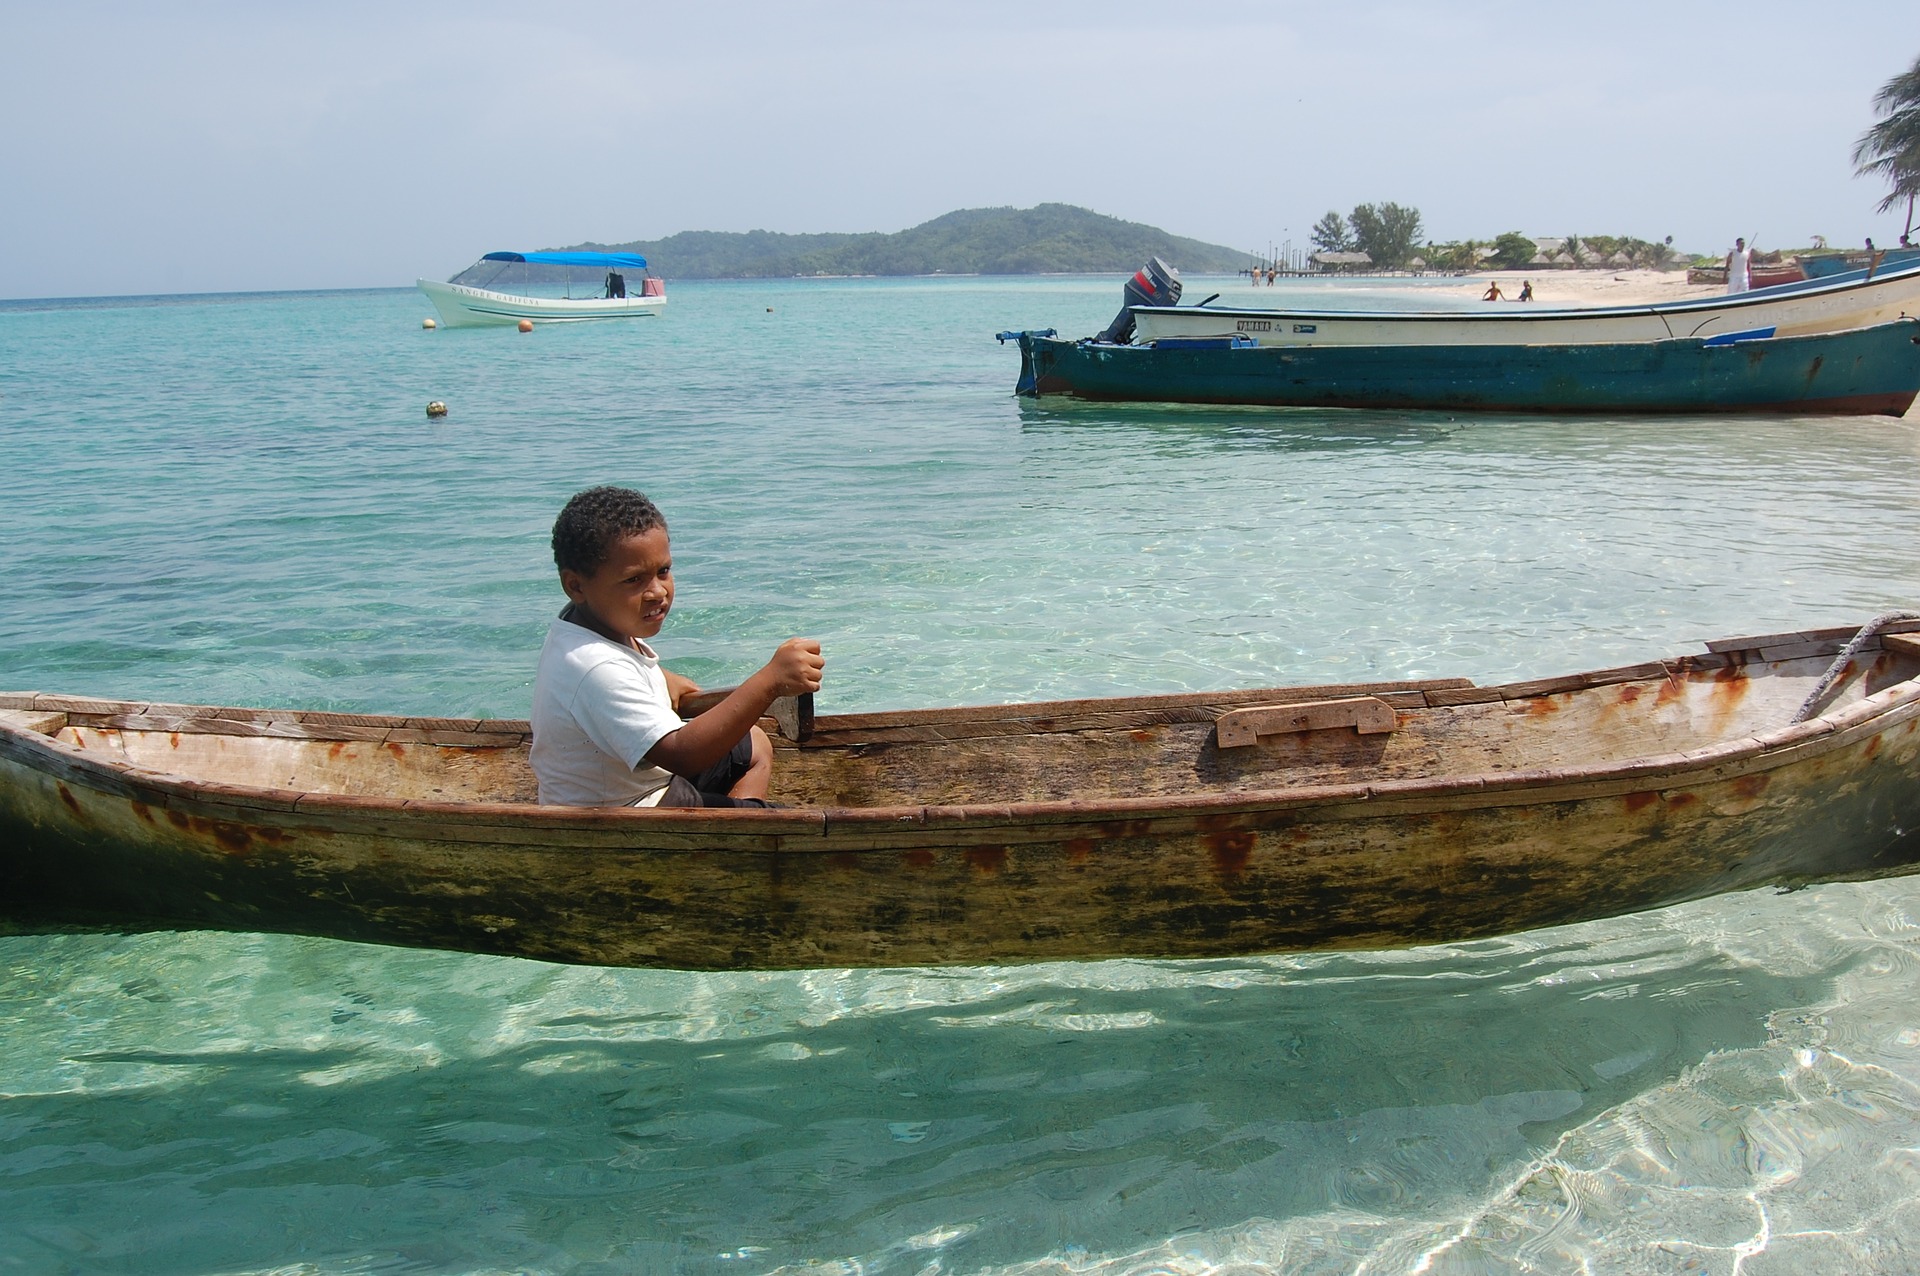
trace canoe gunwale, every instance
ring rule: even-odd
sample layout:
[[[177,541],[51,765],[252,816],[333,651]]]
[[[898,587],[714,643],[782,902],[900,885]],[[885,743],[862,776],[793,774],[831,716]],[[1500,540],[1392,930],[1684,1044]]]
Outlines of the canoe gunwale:
[[[834,806],[765,810],[542,807],[528,802],[474,802],[307,792],[206,781],[95,755],[46,734],[0,721],[0,758],[152,807],[219,819],[221,812],[267,812],[345,831],[380,821],[433,825],[434,836],[457,841],[486,840],[566,853],[575,849],[561,834],[620,837],[634,853],[827,851],[933,841],[964,835],[1014,842],[1058,837],[1063,827],[1123,825],[1146,833],[1162,822],[1258,820],[1262,816],[1312,810],[1316,820],[1544,803],[1701,784],[1776,768],[1854,743],[1920,716],[1920,674],[1806,721],[1711,743],[1696,749],[1566,766],[1196,794],[948,805]],[[1440,686],[1418,693],[1431,711],[1493,701],[1516,701],[1781,657],[1833,654],[1855,628],[1807,631],[1709,644],[1708,654],[1470,690]],[[120,720],[165,719],[171,714],[124,713],[133,703],[14,692],[0,696],[0,707]],[[517,731],[458,732],[517,748]],[[200,720],[231,723],[237,736],[258,723],[240,717]],[[317,739],[352,722],[314,723]],[[1920,622],[1902,622],[1886,632],[1920,632]],[[141,703],[139,709],[200,709]],[[831,744],[833,718],[826,716],[824,738]],[[392,718],[394,722],[472,721]],[[1058,706],[1114,702],[1063,701]],[[846,715],[850,721],[886,715]]]
[[[1705,641],[1705,650],[1631,664],[1482,686],[1460,677],[1183,692],[986,705],[819,715],[810,747],[820,747],[838,731],[896,724],[914,725],[988,719],[1023,720],[1065,716],[1077,711],[1279,704],[1338,695],[1419,693],[1429,706],[1511,699],[1730,665],[1738,655],[1766,661],[1835,654],[1859,632],[1859,626],[1830,626]],[[234,723],[231,734],[249,734],[243,724],[296,724],[308,728],[304,739],[361,739],[360,730],[450,731],[502,737],[531,735],[530,723],[523,719],[456,718],[113,699],[36,691],[0,691],[0,710],[64,713],[93,718],[168,718],[191,724]],[[1920,633],[1920,621],[1900,620],[1882,626],[1881,635]],[[354,735],[330,736],[325,728],[354,729]],[[503,737],[497,742],[505,747],[517,742]]]
[[[804,747],[819,747],[838,733],[899,726],[940,725],[988,720],[1027,721],[1066,718],[1085,713],[1150,712],[1161,709],[1232,707],[1260,704],[1282,704],[1330,696],[1373,695],[1388,699],[1422,695],[1428,691],[1472,688],[1474,684],[1467,678],[1441,678],[1232,690],[1172,693],[1134,696],[1027,702],[1022,704],[882,711],[816,716],[814,733]]]

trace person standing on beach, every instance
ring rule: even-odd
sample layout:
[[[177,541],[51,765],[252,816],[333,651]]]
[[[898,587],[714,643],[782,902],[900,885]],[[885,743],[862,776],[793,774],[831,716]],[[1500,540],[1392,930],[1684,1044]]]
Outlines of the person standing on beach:
[[[1744,238],[1737,238],[1735,247],[1728,255],[1726,261],[1726,293],[1733,294],[1749,291],[1751,285],[1751,252]]]

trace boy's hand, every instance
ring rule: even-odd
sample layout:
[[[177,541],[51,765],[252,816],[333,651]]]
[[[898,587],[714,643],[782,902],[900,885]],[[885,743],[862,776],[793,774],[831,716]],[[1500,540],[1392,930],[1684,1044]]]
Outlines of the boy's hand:
[[[662,667],[661,671],[665,679],[671,704],[678,710],[685,696],[700,693],[700,687],[690,679]]]
[[[824,664],[820,644],[812,639],[792,638],[782,644],[765,669],[774,681],[776,695],[783,696],[813,693],[821,688]]]

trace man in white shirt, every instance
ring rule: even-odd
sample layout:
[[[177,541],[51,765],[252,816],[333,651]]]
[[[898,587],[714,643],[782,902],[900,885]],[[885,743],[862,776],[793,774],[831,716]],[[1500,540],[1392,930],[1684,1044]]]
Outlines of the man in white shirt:
[[[1741,293],[1749,290],[1751,286],[1750,279],[1751,252],[1743,238],[1737,238],[1735,248],[1729,253],[1726,263],[1726,292],[1730,294]]]
[[[569,605],[549,628],[534,686],[531,759],[544,805],[764,806],[771,778],[772,744],[755,724],[777,697],[818,691],[824,664],[817,641],[795,638],[783,643],[770,661],[713,708],[686,722],[675,709],[696,685],[663,669],[647,640],[660,633],[675,596],[668,531],[663,515],[643,494],[619,487],[598,487],[576,494],[555,522],[552,549]]]

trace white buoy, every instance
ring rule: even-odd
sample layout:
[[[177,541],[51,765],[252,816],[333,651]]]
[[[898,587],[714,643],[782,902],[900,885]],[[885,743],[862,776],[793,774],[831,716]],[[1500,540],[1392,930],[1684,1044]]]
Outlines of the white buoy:
[[[522,333],[527,333],[533,331],[534,325],[533,320],[522,318],[518,324],[518,330]]]
[[[431,330],[436,328],[437,324],[435,319],[431,317],[424,318],[422,324],[423,329]]]
[[[436,400],[430,402],[426,407],[426,413],[429,418],[436,418],[445,417],[448,412],[447,406],[444,402]]]

